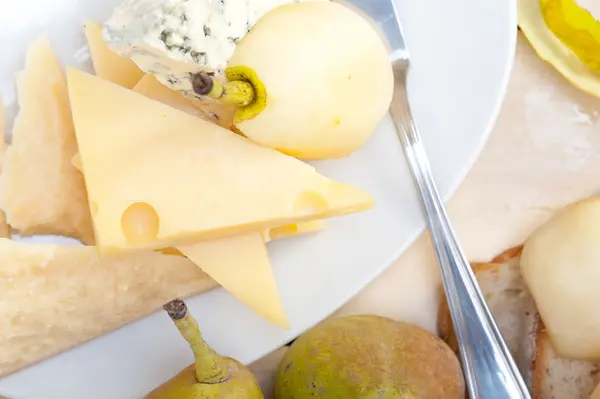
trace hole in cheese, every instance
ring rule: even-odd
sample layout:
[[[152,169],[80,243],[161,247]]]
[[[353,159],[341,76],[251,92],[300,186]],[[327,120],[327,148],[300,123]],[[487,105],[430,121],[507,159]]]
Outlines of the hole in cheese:
[[[154,239],[157,237],[159,229],[159,217],[155,209],[150,204],[143,202],[136,202],[128,207],[122,214],[121,223],[121,227],[126,240],[132,243],[143,243]]]
[[[89,205],[90,209],[90,213],[92,217],[95,217],[98,213],[99,207],[98,209],[98,204],[94,201],[90,201]]]
[[[184,256],[180,251],[175,248],[171,247],[169,247],[165,248],[157,249],[156,251],[161,253],[165,255]]]
[[[270,229],[269,234],[270,239],[273,240],[280,238],[284,238],[292,236],[299,234],[299,229],[297,224],[292,224]]]
[[[330,210],[330,206],[326,199],[320,194],[312,190],[308,190],[301,193],[296,199],[294,203],[294,210],[301,215],[305,215],[318,214],[324,213]]]

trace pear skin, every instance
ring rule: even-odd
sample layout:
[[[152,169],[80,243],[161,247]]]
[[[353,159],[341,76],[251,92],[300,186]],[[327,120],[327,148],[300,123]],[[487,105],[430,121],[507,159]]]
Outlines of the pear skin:
[[[146,399],[171,399],[206,398],[215,399],[219,398],[236,399],[262,399],[263,395],[258,384],[248,369],[234,359],[224,357],[225,362],[228,366],[233,377],[224,382],[215,384],[208,383],[198,383],[196,376],[196,372],[195,365],[193,364],[184,369],[174,377],[146,396]]]
[[[190,345],[195,359],[194,363],[183,370],[173,378],[151,392],[144,398],[149,399],[264,399],[263,395],[257,382],[251,372],[235,359],[220,356],[203,340],[196,320],[189,313],[187,307],[181,299],[176,299],[163,306],[182,335]]]
[[[417,326],[377,316],[351,316],[342,318],[326,320],[301,336],[294,342],[280,364],[276,374],[274,389],[274,399],[314,399],[318,398],[335,399],[464,399],[466,393],[464,380],[459,361],[450,348],[438,337]]]

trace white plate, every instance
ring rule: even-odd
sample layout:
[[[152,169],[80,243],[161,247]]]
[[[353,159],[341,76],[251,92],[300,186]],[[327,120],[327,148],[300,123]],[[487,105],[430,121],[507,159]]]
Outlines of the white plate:
[[[373,138],[362,150],[345,160],[315,163],[325,175],[369,189],[376,199],[376,210],[335,220],[327,230],[317,235],[269,244],[275,273],[293,329],[284,331],[264,321],[220,289],[189,300],[193,313],[197,316],[207,340],[222,354],[231,355],[244,362],[253,361],[287,341],[334,311],[393,262],[423,229],[424,224],[409,174],[390,121],[385,119]],[[497,115],[507,84],[516,42],[516,5],[514,0],[398,0],[409,47],[414,60],[409,85],[413,108],[443,197],[448,198],[462,180],[481,149]],[[122,399],[138,398],[192,361],[186,344],[164,314],[158,313],[0,381],[0,393],[19,399],[55,398]],[[0,16],[0,89],[5,103],[14,103],[13,73],[21,67],[26,43],[43,31],[48,31],[63,63],[80,65],[86,54],[81,24],[84,18],[105,19],[117,0],[16,0],[4,2]]]

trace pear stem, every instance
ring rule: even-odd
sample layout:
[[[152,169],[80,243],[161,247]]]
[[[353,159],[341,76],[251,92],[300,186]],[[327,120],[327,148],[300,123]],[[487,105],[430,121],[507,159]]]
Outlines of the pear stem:
[[[240,107],[244,107],[255,101],[255,93],[254,89],[250,83],[242,80],[237,80],[221,82],[216,79],[207,72],[202,71],[195,75],[192,82],[195,93],[199,95],[204,95],[224,103],[232,104]]]
[[[198,325],[195,319],[189,313],[186,304],[180,299],[175,299],[162,306],[168,314],[183,337],[189,344],[193,352],[195,360],[196,376],[199,383],[213,384],[222,382],[227,380],[230,375],[230,371],[226,365],[224,359],[209,346],[203,339]]]

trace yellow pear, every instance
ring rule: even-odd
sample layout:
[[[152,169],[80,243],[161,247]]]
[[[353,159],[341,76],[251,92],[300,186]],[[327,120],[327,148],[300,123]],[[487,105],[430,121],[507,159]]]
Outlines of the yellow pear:
[[[195,359],[194,363],[183,370],[170,380],[147,395],[145,399],[193,399],[197,398],[212,399],[222,398],[235,399],[263,399],[263,395],[257,382],[249,370],[235,359],[219,356],[203,339],[196,321],[189,313],[186,305],[181,299],[176,299],[163,306],[182,335],[190,345]]]

